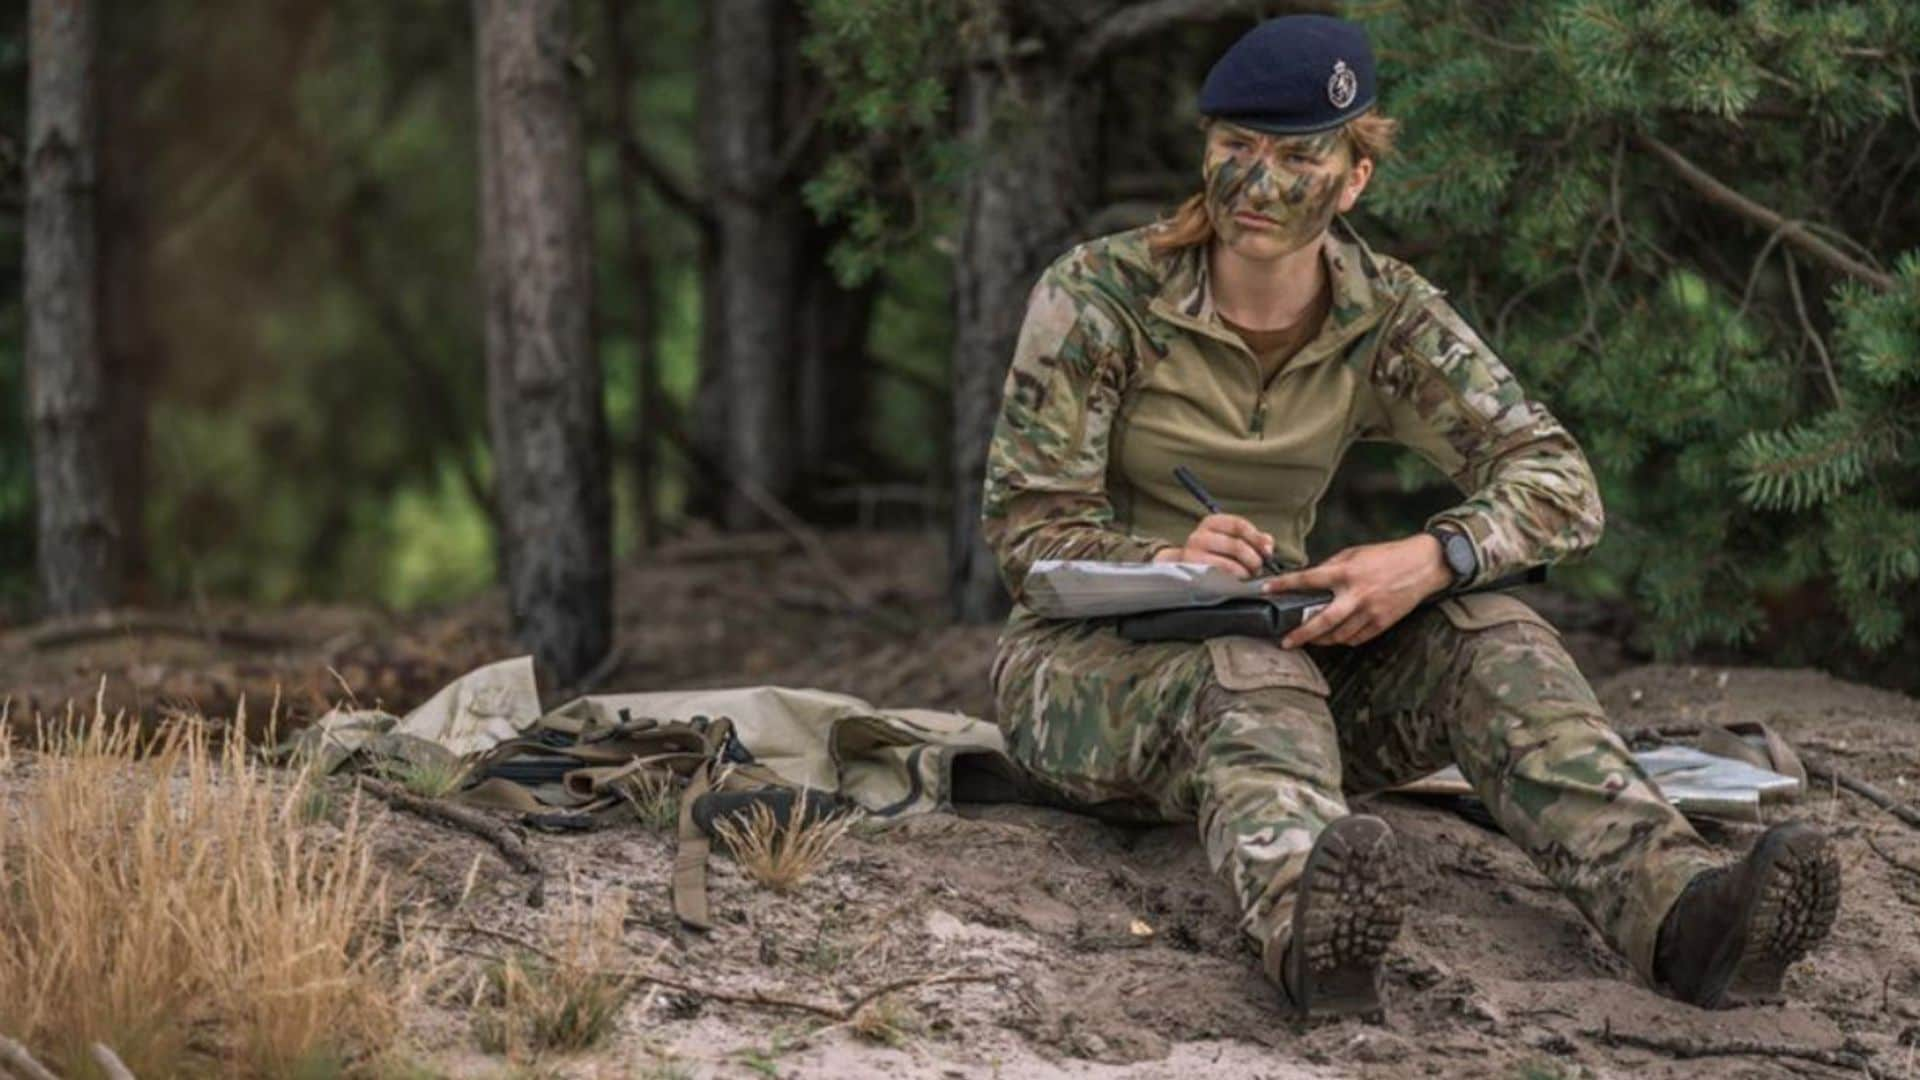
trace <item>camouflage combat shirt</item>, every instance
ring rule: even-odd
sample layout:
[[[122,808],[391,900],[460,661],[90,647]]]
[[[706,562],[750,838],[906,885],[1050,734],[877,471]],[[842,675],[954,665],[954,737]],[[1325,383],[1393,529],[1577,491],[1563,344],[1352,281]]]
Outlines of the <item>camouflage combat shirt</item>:
[[[1048,558],[1139,562],[1185,539],[1201,513],[1171,474],[1176,463],[1190,466],[1223,505],[1274,536],[1281,561],[1303,566],[1316,507],[1347,448],[1360,439],[1406,444],[1449,476],[1467,497],[1429,521],[1454,523],[1473,539],[1482,581],[1589,550],[1601,533],[1604,515],[1593,474],[1576,441],[1542,405],[1528,399],[1508,369],[1433,286],[1404,263],[1372,252],[1340,221],[1323,248],[1333,301],[1319,332],[1269,380],[1241,338],[1224,325],[1213,305],[1204,246],[1155,254],[1146,242],[1154,226],[1088,241],[1053,263],[1033,289],[988,456],[983,508],[985,537],[1016,600],[1031,563]]]

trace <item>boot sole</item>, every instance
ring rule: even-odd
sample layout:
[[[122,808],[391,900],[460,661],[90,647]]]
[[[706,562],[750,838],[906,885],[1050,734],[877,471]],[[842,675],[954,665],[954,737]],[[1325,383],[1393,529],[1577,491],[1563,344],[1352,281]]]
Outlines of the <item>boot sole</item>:
[[[1761,883],[1750,894],[1736,961],[1728,968],[1723,990],[1714,995],[1714,1007],[1738,999],[1778,996],[1781,991],[1786,969],[1822,943],[1830,933],[1837,917],[1840,889],[1839,857],[1822,834],[1810,828],[1789,828],[1776,832],[1772,851],[1761,853]]]
[[[1393,833],[1381,819],[1364,815],[1339,819],[1325,830],[1308,858],[1297,899],[1290,943],[1292,983],[1286,988],[1300,1016],[1313,1019],[1376,1015],[1382,1011],[1377,984],[1378,968],[1400,929],[1405,903]]]
[[[1732,1005],[1732,999],[1778,996],[1788,967],[1820,943],[1830,933],[1837,911],[1840,882],[1839,861],[1821,833],[1800,823],[1788,823],[1768,830],[1735,873],[1745,876],[1737,907],[1722,939],[1717,942],[1698,987],[1679,995],[1704,1009]]]

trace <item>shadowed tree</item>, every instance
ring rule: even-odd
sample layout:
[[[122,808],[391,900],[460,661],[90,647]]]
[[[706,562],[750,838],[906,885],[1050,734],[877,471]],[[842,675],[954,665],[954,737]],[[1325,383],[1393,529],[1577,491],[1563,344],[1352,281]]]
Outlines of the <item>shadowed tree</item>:
[[[972,32],[986,53],[961,74],[958,121],[972,160],[961,191],[962,220],[955,266],[952,447],[953,515],[949,549],[950,593],[954,615],[964,622],[989,622],[1004,616],[1010,603],[980,535],[981,494],[987,449],[999,408],[1000,394],[1030,290],[1042,270],[1079,238],[1102,191],[1100,118],[1104,104],[1098,69],[1125,47],[1186,25],[1273,9],[1312,7],[1237,0],[1161,0],[1132,4],[1097,0],[1056,4],[1002,0]]]
[[[870,287],[842,287],[828,271],[826,260],[842,229],[817,222],[803,204],[800,182],[816,165],[826,89],[802,61],[803,18],[796,0],[715,0],[706,7],[696,136],[704,197],[698,209],[707,231],[700,386],[693,414],[697,452],[723,468],[731,482],[704,507],[734,529],[764,522],[764,496],[806,507],[824,484],[862,471],[868,405],[863,349],[876,292]]]
[[[716,365],[725,418],[720,447],[727,472],[742,483],[755,484],[778,499],[789,496],[794,474],[790,404],[794,387],[796,255],[805,213],[793,186],[781,184],[782,151],[796,117],[791,85],[792,14],[789,0],[714,0],[708,6],[707,74],[699,124],[703,171],[716,225],[717,261],[706,288],[719,290],[709,309],[718,317],[706,331],[716,337],[708,356]],[[730,527],[746,527],[761,517],[754,503],[735,489],[725,497],[723,518]]]
[[[474,0],[480,133],[482,250],[479,268],[484,298],[490,434],[494,458],[503,568],[515,633],[561,684],[573,684],[607,654],[610,644],[610,496],[601,368],[592,343],[590,238],[581,130],[568,76],[568,5],[566,0]]]
[[[101,352],[96,270],[95,25],[90,0],[34,0],[30,10],[25,277],[28,404],[37,500],[38,572],[46,612],[57,616],[87,611],[117,603],[122,583],[121,537],[105,436],[111,414]]]

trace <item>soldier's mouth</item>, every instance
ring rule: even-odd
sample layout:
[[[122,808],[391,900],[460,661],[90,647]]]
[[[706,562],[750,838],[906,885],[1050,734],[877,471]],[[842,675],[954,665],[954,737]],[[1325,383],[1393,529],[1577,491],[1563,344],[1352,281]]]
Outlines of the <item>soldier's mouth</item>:
[[[1278,228],[1280,223],[1276,220],[1265,215],[1243,210],[1235,213],[1235,220],[1255,228]]]

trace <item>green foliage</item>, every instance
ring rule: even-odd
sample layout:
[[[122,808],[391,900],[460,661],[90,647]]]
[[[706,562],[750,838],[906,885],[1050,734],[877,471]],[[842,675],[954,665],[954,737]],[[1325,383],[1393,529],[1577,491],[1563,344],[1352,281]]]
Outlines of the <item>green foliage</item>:
[[[1665,655],[1708,644],[1785,646],[1781,659],[1844,659],[1846,636],[1869,653],[1897,642],[1920,568],[1920,503],[1908,419],[1920,405],[1920,204],[1897,194],[1918,164],[1914,73],[1920,70],[1920,11],[1889,0],[1808,5],[1766,0],[1724,6],[1695,0],[1516,0],[1490,5],[1443,0],[1401,0],[1365,10],[1384,57],[1384,108],[1404,122],[1403,157],[1386,165],[1367,197],[1388,251],[1403,242],[1433,252],[1416,260],[1491,335],[1526,383],[1580,436],[1603,482],[1610,531],[1595,560],[1561,577],[1600,591],[1624,587],[1641,611],[1643,641]],[[1721,183],[1870,264],[1897,259],[1898,288],[1881,292],[1708,198],[1651,149],[1650,139],[1671,147]]]
[[[825,123],[834,137],[832,150],[805,186],[806,202],[823,223],[844,223],[847,232],[829,256],[837,278],[849,288],[874,276],[889,254],[924,236],[933,198],[956,180],[963,158],[951,129],[949,84],[953,71],[934,58],[953,59],[955,46],[968,35],[967,5],[947,0],[808,0],[809,31],[801,51],[827,87]]]

